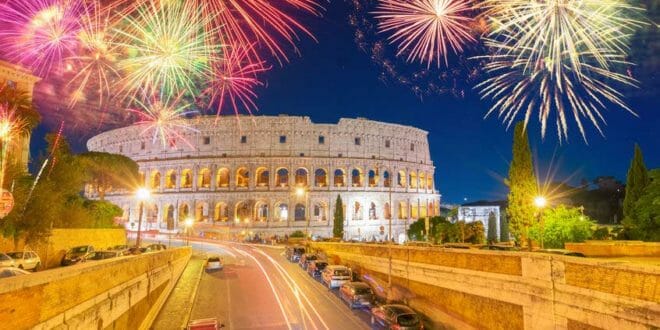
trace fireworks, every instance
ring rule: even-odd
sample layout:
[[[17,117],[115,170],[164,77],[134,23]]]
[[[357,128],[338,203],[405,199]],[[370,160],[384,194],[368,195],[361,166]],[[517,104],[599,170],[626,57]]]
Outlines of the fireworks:
[[[488,8],[486,14],[490,21],[492,30],[485,43],[494,52],[486,68],[493,76],[477,86],[481,91],[482,96],[497,100],[487,115],[497,112],[509,126],[520,112],[524,113],[524,121],[528,122],[533,112],[537,110],[543,137],[552,111],[556,111],[556,121],[559,140],[566,139],[568,132],[567,116],[572,115],[585,141],[586,137],[582,120],[587,119],[601,132],[600,124],[606,122],[600,111],[606,108],[605,102],[615,104],[633,113],[624,103],[621,95],[610,83],[633,85],[635,80],[616,71],[629,64],[625,60],[629,37],[642,23],[629,17],[640,9],[617,0],[554,0],[541,2],[518,0],[488,0],[483,4]]]
[[[144,88],[151,93],[161,90],[173,95],[185,92],[191,95],[196,95],[200,81],[210,78],[212,73],[212,63],[216,61],[220,46],[214,38],[218,31],[206,29],[206,25],[214,18],[210,16],[203,16],[201,9],[195,6],[193,2],[176,1],[162,2],[151,0],[138,7],[136,13],[125,16],[123,21],[116,30],[119,39],[115,44],[124,49],[128,56],[119,62],[119,67],[124,73],[121,82],[121,92],[132,96]]]
[[[54,65],[60,64],[63,58],[74,53],[77,43],[77,34],[79,30],[78,18],[82,5],[80,1],[74,0],[63,1],[53,0],[13,0],[0,5],[0,42],[7,46],[8,55],[15,61],[31,68],[39,75],[47,75]]]
[[[140,108],[136,109],[128,109],[129,112],[137,115],[138,121],[134,124],[141,127],[141,131],[140,135],[151,135],[153,142],[160,141],[164,147],[175,147],[177,142],[181,141],[194,149],[194,147],[184,136],[184,132],[198,132],[193,128],[187,124],[186,117],[194,114],[197,112],[189,109],[190,105],[186,103],[182,102],[182,94],[174,98],[167,95],[149,96],[145,95],[140,98],[136,98],[132,101]]]
[[[398,51],[397,56],[407,52],[407,60],[411,62],[416,60],[420,62],[427,62],[428,68],[436,60],[439,67],[443,57],[445,65],[449,65],[447,57],[448,52],[461,53],[465,44],[476,42],[471,30],[472,18],[468,15],[472,8],[468,1],[464,0],[380,0],[377,10],[373,12],[380,21],[379,26],[380,33],[390,33],[389,42],[398,44]]]
[[[223,107],[226,104],[232,108],[234,113],[238,114],[241,107],[245,109],[248,113],[252,114],[252,110],[257,108],[255,101],[257,95],[254,90],[257,86],[263,86],[262,82],[258,80],[257,75],[269,69],[264,62],[252,63],[248,59],[251,49],[246,47],[236,49],[226,49],[223,59],[217,63],[215,68],[216,72],[208,87],[202,94],[210,98],[209,104],[217,106],[216,114],[220,114]]]

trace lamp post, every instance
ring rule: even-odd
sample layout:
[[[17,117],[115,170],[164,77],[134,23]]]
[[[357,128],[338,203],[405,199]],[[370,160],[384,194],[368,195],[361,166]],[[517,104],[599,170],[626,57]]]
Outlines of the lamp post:
[[[542,212],[543,214],[543,208],[547,205],[547,201],[545,197],[539,195],[539,196],[535,197],[534,202],[534,203],[538,210],[537,211],[538,222],[539,222],[541,228],[540,232],[541,232],[540,240],[541,248],[542,250],[544,247],[544,226]],[[531,245],[530,243],[529,248],[531,251]]]
[[[139,204],[138,211],[138,227],[136,241],[136,247],[139,247],[141,242],[141,226],[142,218],[144,203],[146,200],[150,198],[150,192],[147,188],[141,187],[136,192],[136,200],[137,198]]]
[[[184,222],[184,223],[186,230],[186,246],[189,246],[190,232],[194,223],[194,219],[191,217],[187,217]]]

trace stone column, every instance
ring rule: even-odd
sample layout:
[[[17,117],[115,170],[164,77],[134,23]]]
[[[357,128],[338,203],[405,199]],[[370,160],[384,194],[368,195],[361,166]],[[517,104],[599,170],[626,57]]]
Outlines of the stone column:
[[[199,167],[198,165],[194,165],[192,169],[191,177],[192,181],[192,189],[193,191],[197,191],[199,186],[198,180],[199,180],[198,174],[199,172]]]
[[[211,191],[215,191],[217,188],[217,179],[216,181],[217,175],[217,166],[218,165],[214,164],[209,168],[210,174],[210,180],[211,178],[210,189]]]

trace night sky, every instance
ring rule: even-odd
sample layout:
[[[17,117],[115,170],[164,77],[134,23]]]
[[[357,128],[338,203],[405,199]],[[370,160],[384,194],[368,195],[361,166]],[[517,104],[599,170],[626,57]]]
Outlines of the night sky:
[[[436,167],[435,183],[442,196],[443,203],[460,203],[485,199],[491,200],[506,198],[507,189],[503,182],[511,158],[512,128],[507,130],[496,116],[483,119],[490,103],[480,100],[475,91],[468,89],[464,98],[437,94],[418,97],[408,88],[399,84],[379,80],[380,68],[371,61],[370,55],[358,49],[354,40],[355,30],[348,23],[350,5],[337,0],[329,4],[323,17],[306,21],[319,42],[303,39],[299,44],[301,56],[291,56],[291,61],[283,67],[275,66],[266,76],[267,87],[259,89],[259,114],[268,115],[283,114],[309,116],[315,123],[335,123],[342,117],[363,117],[374,120],[414,126],[428,131],[432,159]],[[635,143],[640,143],[648,168],[660,167],[660,120],[657,89],[626,100],[638,114],[638,118],[616,107],[603,112],[608,125],[604,127],[605,137],[601,137],[592,126],[587,125],[588,146],[582,139],[574,125],[570,127],[568,142],[559,143],[554,125],[549,127],[545,140],[541,140],[539,124],[534,120],[528,128],[539,177],[543,179],[550,174],[553,180],[577,183],[584,178],[591,180],[600,175],[612,175],[624,181]],[[43,148],[42,137],[47,128],[41,127],[35,134],[32,153],[36,156]],[[84,150],[84,137],[69,133],[76,149]]]

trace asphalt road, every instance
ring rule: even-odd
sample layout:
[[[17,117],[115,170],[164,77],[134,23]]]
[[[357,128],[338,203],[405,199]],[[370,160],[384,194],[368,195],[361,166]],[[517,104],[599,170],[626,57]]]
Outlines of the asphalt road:
[[[220,255],[224,262],[224,270],[204,273],[199,284],[196,298],[192,309],[191,320],[214,317],[228,329],[369,329],[369,313],[365,310],[352,310],[338,298],[336,290],[330,291],[317,280],[312,278],[296,264],[288,262],[283,255],[283,249],[250,246],[233,243],[204,243],[194,242],[193,249]]]

